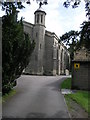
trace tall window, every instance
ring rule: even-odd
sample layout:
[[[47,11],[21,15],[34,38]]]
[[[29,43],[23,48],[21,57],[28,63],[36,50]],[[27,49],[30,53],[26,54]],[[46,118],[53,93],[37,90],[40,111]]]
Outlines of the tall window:
[[[39,13],[37,16],[37,23],[39,23]]]
[[[41,15],[41,23],[43,23],[43,15]]]
[[[41,48],[41,43],[40,45],[40,50]]]

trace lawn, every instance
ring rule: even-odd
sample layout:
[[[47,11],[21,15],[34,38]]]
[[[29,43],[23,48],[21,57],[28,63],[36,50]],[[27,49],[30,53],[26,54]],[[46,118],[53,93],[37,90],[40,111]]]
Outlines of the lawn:
[[[77,92],[73,94],[64,95],[66,96],[64,97],[70,98],[76,102],[83,108],[84,108],[86,112],[90,113],[90,108],[89,110],[90,106],[89,104],[90,98],[90,91],[77,90]],[[62,82],[61,87],[60,85],[61,89],[71,89],[71,78],[67,78],[69,79],[64,80],[64,82]]]
[[[61,89],[71,89],[71,78],[68,78],[62,82],[61,85],[60,84]]]
[[[75,93],[74,94],[70,94],[66,95],[68,97],[72,99],[78,103],[81,107],[85,109],[86,112],[90,113],[89,105],[90,97],[90,92],[86,91],[80,91],[82,90],[78,91]]]

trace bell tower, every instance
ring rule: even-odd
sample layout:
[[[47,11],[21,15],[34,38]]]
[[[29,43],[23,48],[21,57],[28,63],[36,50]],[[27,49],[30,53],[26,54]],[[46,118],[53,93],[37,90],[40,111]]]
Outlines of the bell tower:
[[[40,8],[35,11],[34,16],[35,14],[34,21],[33,36],[34,42],[35,40],[35,44],[34,57],[35,57],[34,60],[35,60],[34,63],[34,73],[38,74],[39,76],[39,74],[42,75],[44,71],[43,68],[44,55],[45,45],[45,16],[46,14],[44,10],[40,7]]]
[[[34,24],[37,25],[41,25],[45,27],[45,14],[46,16],[45,10],[44,12],[42,8],[37,9],[34,13],[35,15],[35,17]]]

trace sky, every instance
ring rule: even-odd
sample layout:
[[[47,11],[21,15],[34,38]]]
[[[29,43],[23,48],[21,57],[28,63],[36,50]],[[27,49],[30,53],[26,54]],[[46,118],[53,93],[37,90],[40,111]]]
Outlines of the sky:
[[[63,6],[63,2],[66,0],[48,0],[48,5],[43,5],[42,7],[43,9],[46,13],[46,17],[45,22],[46,30],[56,33],[57,36],[59,37],[66,33],[67,32],[69,32],[71,30],[80,30],[80,27],[84,20],[85,22],[86,18],[85,9],[85,4],[84,0],[80,0],[82,1],[80,5],[80,6],[75,9],[72,9],[72,7],[66,8]],[[30,23],[34,24],[34,13],[39,7],[39,3],[38,5],[35,1],[31,0],[31,5],[30,5],[24,3],[25,8],[21,10],[20,11],[18,15],[18,19],[21,19],[19,18],[24,17],[24,21],[30,22]],[[0,11],[0,16],[2,16],[3,11]]]

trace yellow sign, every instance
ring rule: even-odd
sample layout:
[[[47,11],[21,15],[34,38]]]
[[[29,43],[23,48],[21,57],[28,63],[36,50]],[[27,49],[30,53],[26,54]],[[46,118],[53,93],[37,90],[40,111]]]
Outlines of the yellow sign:
[[[79,69],[80,67],[80,63],[74,63],[74,67],[75,69]]]

